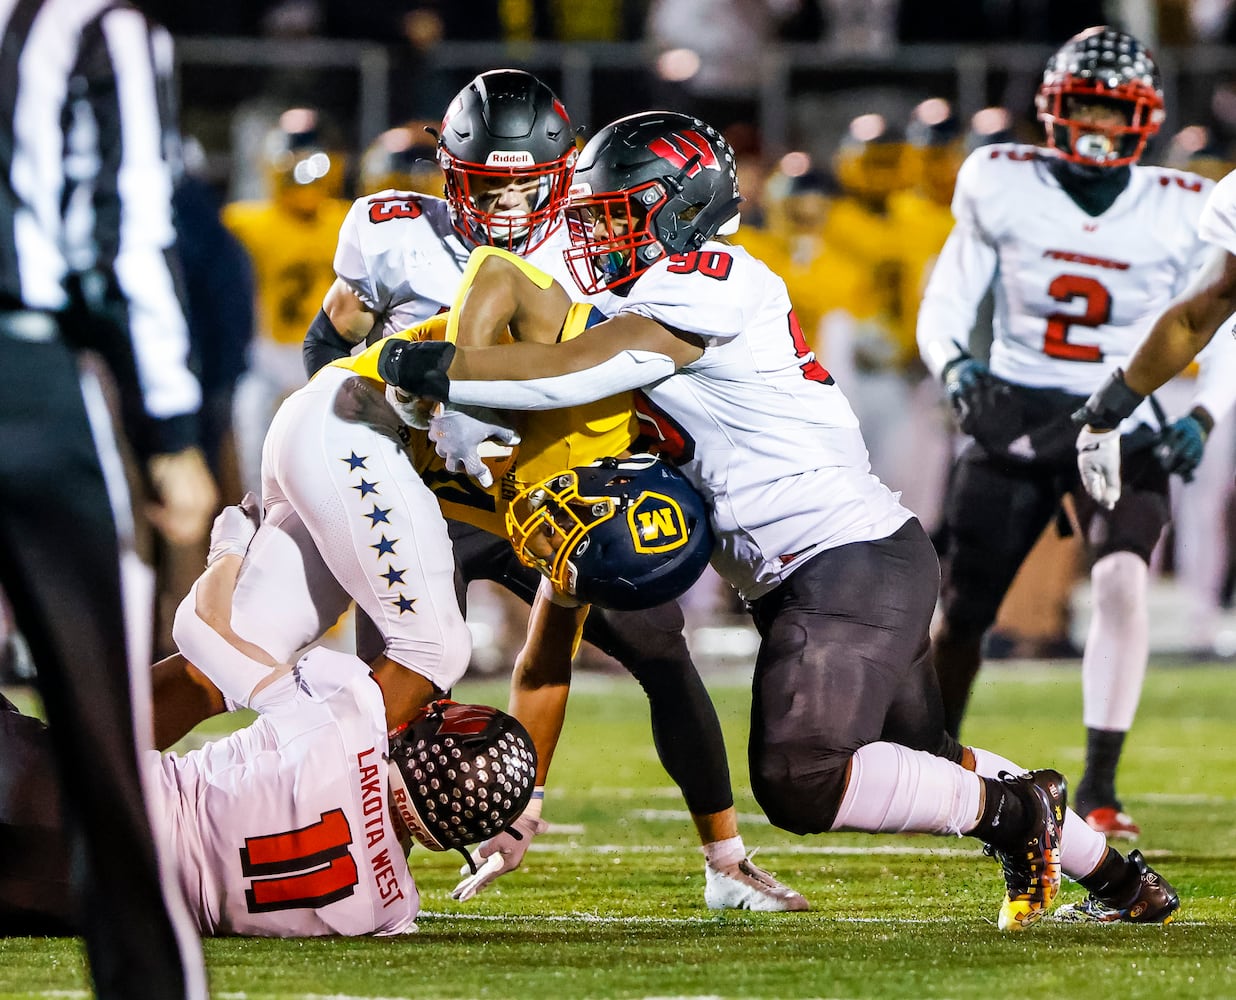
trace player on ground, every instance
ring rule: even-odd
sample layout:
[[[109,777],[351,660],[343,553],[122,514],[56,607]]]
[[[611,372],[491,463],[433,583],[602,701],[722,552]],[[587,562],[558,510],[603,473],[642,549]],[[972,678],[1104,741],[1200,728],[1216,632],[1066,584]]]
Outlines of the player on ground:
[[[481,74],[455,97],[442,123],[437,155],[445,174],[445,200],[392,189],[357,199],[339,235],[335,266],[338,276],[306,338],[305,359],[311,375],[327,362],[347,354],[357,342],[400,331],[447,308],[455,300],[471,248],[489,245],[517,253],[569,285],[562,254],[569,244],[561,215],[576,154],[575,132],[555,94],[531,74],[500,69]],[[721,729],[705,687],[689,657],[681,608],[674,602],[636,613],[596,609],[585,619],[583,637],[622,664],[640,683],[649,697],[654,742],[663,766],[682,791],[706,854],[705,898],[709,906],[778,910],[806,910],[808,901],[751,862],[739,831]],[[440,467],[426,473],[429,486],[446,502],[461,602],[471,581],[490,579],[531,604],[539,584],[536,573],[518,563],[505,540],[501,516],[477,528],[476,520],[494,512],[493,498],[479,490],[462,471],[453,475]],[[636,425],[629,403],[584,412],[574,424],[559,418],[541,418],[538,440],[553,451],[544,453],[526,437],[517,459],[517,475],[526,482],[579,462],[571,451],[587,446],[589,458],[620,453],[634,441]],[[508,868],[517,867],[527,843],[517,844]],[[552,755],[534,730],[544,768]],[[531,667],[535,650],[525,648],[519,659]],[[538,681],[542,698],[555,686]]]
[[[1007,889],[999,917],[1002,929],[1019,930],[1037,922],[1055,897],[1062,867],[1112,908],[1165,920],[1177,906],[1173,895],[1075,818],[1066,824],[1063,778],[1049,770],[1025,774],[997,754],[961,747],[944,729],[927,633],[937,594],[938,569],[932,545],[911,513],[869,471],[861,434],[844,396],[804,342],[781,280],[744,251],[713,239],[737,228],[739,199],[732,151],[716,130],[689,116],[651,111],[620,120],[599,131],[582,152],[572,191],[570,264],[581,290],[608,288],[625,298],[617,314],[563,343],[517,343],[484,348],[390,340],[379,348],[378,370],[389,385],[449,402],[536,410],[575,405],[641,386],[640,408],[660,430],[662,449],[707,500],[717,541],[712,564],[749,602],[763,642],[756,660],[749,753],[753,790],[772,823],[802,835],[839,829],[972,834],[985,842],[1003,863]],[[560,318],[569,311],[561,289],[537,289],[517,263],[493,253],[479,268],[458,320],[461,340],[488,339],[529,312],[529,299],[559,297]],[[572,499],[554,495],[556,476],[522,496],[527,509],[561,511]],[[529,562],[546,556],[533,545],[561,543],[551,523],[520,525]],[[553,582],[570,594],[570,567]],[[1069,831],[1061,861],[1061,825]]]
[[[1200,459],[1207,430],[1230,408],[1235,390],[1231,353],[1202,373],[1193,409],[1166,428],[1149,404],[1123,429],[1132,482],[1122,502],[1109,512],[1077,488],[1071,414],[1133,348],[1153,318],[1184,286],[1205,258],[1194,228],[1211,183],[1189,173],[1137,165],[1147,139],[1158,129],[1163,103],[1156,64],[1138,40],[1111,28],[1095,27],[1074,37],[1049,61],[1038,96],[1039,115],[1047,130],[1047,149],[1003,143],[977,149],[960,172],[953,208],[957,223],[934,269],[919,313],[918,338],[923,359],[944,385],[964,431],[973,438],[956,462],[946,498],[941,621],[933,646],[949,731],[958,733],[981,658],[981,643],[1020,564],[1069,494],[1092,556],[1093,614],[1082,663],[1087,765],[1073,796],[1074,807],[1094,828],[1112,836],[1135,838],[1140,830],[1123,808],[1115,788],[1117,763],[1137,706],[1148,658],[1147,562],[1169,517],[1168,474],[1188,475]],[[996,301],[990,367],[964,348],[981,301],[993,283]]]
[[[485,706],[437,702],[388,737],[381,691],[360,659],[321,647],[307,652],[296,665],[282,664],[235,634],[230,625],[231,596],[245,550],[254,533],[253,511],[230,506],[216,519],[208,568],[179,607],[175,629],[176,642],[225,694],[261,713],[252,725],[183,755],[148,751],[142,761],[154,806],[156,835],[180,862],[181,886],[201,933],[286,937],[409,933],[415,931],[420,899],[406,859],[413,840],[432,850],[456,849],[498,834],[521,812],[531,797],[536,763],[532,740],[515,719]],[[4,704],[0,738],[5,758],[26,765],[8,786],[24,786],[22,809],[6,793],[0,802],[0,824],[10,849],[58,845],[35,855],[41,894],[25,898],[0,891],[0,927],[11,933],[29,933],[32,928],[72,934],[76,919],[67,896],[67,856],[54,824],[35,810],[36,788],[55,784],[46,730]],[[460,752],[466,762],[481,756],[487,766],[467,776],[485,791],[483,798],[423,749],[432,742]],[[431,780],[474,814],[444,811],[422,791]],[[4,865],[21,863],[8,852]]]

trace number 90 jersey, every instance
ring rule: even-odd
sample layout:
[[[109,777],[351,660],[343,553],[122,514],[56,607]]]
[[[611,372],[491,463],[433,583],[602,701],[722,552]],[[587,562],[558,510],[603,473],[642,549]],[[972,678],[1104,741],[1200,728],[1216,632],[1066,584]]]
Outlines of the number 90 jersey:
[[[995,305],[990,367],[995,375],[1016,383],[1086,395],[1098,388],[1112,368],[1124,365],[1159,313],[1186,285],[1209,251],[1197,235],[1197,222],[1213,183],[1193,174],[1156,167],[1132,166],[1128,185],[1104,213],[1092,217],[1076,204],[1051,174],[1048,156],[1032,145],[996,144],[973,151],[961,168],[952,207],[956,223],[932,274],[919,314],[918,339],[924,358],[935,373],[959,351],[951,342],[966,344],[980,301],[994,279]]]

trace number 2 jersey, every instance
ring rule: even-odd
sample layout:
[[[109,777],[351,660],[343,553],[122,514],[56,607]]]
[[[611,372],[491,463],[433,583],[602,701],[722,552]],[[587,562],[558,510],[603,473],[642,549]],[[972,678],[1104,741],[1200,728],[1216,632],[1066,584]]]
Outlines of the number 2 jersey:
[[[999,144],[979,148],[968,157],[959,173],[953,204],[956,223],[931,275],[919,313],[917,337],[924,360],[938,378],[946,363],[964,351],[980,302],[994,280],[994,311],[990,369],[995,376],[1021,385],[1089,396],[1114,367],[1123,366],[1157,317],[1205,261],[1209,248],[1197,237],[1197,223],[1213,182],[1192,174],[1158,167],[1132,166],[1128,185],[1105,212],[1092,217],[1074,202],[1049,170],[1050,156],[1034,146]]]
[[[251,725],[183,755],[149,752],[144,761],[156,832],[170,856],[179,858],[182,888],[202,934],[295,937],[327,935],[390,935],[414,931],[420,900],[388,808],[385,712],[381,691],[364,664],[355,657],[319,647],[304,654],[295,669],[262,694],[263,712]]]

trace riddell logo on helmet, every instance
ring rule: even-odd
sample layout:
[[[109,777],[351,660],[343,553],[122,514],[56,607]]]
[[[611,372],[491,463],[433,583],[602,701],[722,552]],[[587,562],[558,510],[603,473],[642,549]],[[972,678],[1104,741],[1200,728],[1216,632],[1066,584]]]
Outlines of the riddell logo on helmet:
[[[674,133],[669,136],[653,140],[648,147],[649,151],[661,158],[666,159],[679,169],[684,168],[695,156],[699,157],[687,173],[687,177],[695,177],[703,169],[721,170],[716,157],[706,138],[696,130],[688,130],[681,133]]]
[[[489,153],[485,162],[486,167],[514,167],[535,166],[535,161],[531,153],[527,151],[508,151],[496,150]]]

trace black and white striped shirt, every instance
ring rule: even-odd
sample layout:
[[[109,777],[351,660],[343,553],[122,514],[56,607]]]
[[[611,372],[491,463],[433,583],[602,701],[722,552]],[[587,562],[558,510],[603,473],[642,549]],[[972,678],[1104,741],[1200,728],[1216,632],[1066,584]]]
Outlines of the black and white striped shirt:
[[[166,153],[170,113],[166,101],[172,66],[171,36],[152,28],[140,12],[118,0],[0,0],[0,310],[30,309],[61,313],[73,304],[70,288],[84,287],[86,301],[107,302],[127,337],[126,344],[101,346],[123,388],[139,394],[147,419],[135,444],[141,452],[174,451],[193,442],[194,416],[200,405],[200,388],[187,366],[188,331],[169,255],[174,243],[171,198],[172,175]]]

